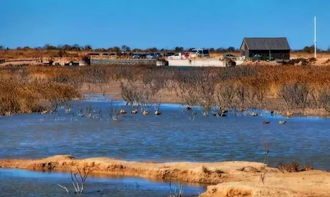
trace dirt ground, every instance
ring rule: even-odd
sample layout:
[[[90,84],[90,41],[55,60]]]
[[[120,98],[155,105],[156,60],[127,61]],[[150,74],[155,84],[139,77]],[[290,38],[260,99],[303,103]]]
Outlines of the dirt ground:
[[[0,168],[15,168],[39,171],[64,172],[76,172],[77,169],[89,171],[90,175],[101,176],[132,176],[146,178],[151,180],[168,181],[179,181],[184,183],[188,183],[208,185],[206,192],[200,195],[202,197],[229,197],[233,196],[246,197],[276,196],[291,197],[325,197],[330,195],[330,173],[325,171],[313,170],[293,173],[283,172],[276,168],[271,168],[262,163],[250,162],[228,162],[206,163],[178,162],[166,163],[126,161],[109,158],[97,158],[77,159],[71,156],[65,155],[51,157],[42,159],[31,160],[27,159],[4,159],[0,160]]]

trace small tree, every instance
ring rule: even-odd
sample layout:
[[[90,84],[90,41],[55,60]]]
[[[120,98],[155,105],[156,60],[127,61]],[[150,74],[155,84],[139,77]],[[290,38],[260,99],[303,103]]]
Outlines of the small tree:
[[[92,46],[90,45],[86,45],[85,47],[84,45],[84,50],[88,51],[91,50],[92,50]]]
[[[177,52],[183,52],[184,50],[184,48],[182,47],[175,47],[175,49],[173,49]]]
[[[306,46],[303,48],[303,52],[312,53],[314,52],[314,46]]]
[[[146,49],[146,51],[151,52],[155,52],[160,51],[155,47],[151,48]]]
[[[305,46],[302,51],[308,53],[314,53],[314,49],[315,49],[314,45],[310,46]],[[318,49],[317,47],[317,51],[320,51],[319,47]]]
[[[114,52],[118,54],[121,53],[121,49],[118,47],[115,47],[107,49],[111,52]]]
[[[129,46],[125,45],[124,45],[121,47],[121,51],[126,52],[130,52],[131,50]]]
[[[228,52],[232,52],[236,51],[235,47],[228,47],[227,50]]]

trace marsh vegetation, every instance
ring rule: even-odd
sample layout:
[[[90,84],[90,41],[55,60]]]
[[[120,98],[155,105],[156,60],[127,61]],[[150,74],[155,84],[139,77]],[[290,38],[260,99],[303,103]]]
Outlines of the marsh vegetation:
[[[81,88],[86,84],[90,87],[89,91],[93,92],[93,89],[97,88],[106,94],[112,94],[114,90],[120,92],[120,97],[131,106],[139,105],[146,109],[164,102],[172,102],[184,104],[191,106],[202,106],[206,114],[215,106],[220,110],[235,109],[239,110],[259,108],[284,112],[288,111],[296,113],[311,113],[315,115],[323,115],[330,112],[330,92],[329,88],[330,82],[330,67],[292,66],[244,66],[233,68],[163,68],[140,66],[109,66],[75,67],[27,66],[20,67],[4,67],[0,69],[0,88],[1,94],[0,110],[1,114],[38,112],[54,110],[58,102],[81,97]],[[105,87],[113,87],[110,91]]]

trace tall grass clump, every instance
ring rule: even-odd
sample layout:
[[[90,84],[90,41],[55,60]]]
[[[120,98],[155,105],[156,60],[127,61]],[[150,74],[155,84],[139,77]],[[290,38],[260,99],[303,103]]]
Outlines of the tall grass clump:
[[[20,80],[14,80],[0,79],[0,114],[5,115],[17,113],[27,113],[47,111],[51,111],[55,108],[57,103],[79,97],[79,94],[73,86],[63,84],[46,82],[32,81],[22,79]]]

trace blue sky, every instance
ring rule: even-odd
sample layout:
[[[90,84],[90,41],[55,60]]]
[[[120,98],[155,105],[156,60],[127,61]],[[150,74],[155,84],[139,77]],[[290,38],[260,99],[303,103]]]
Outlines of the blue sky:
[[[95,47],[105,47],[127,45],[140,48],[156,47],[161,48],[172,48],[176,46],[193,47],[226,47],[230,46],[239,47],[243,37],[288,37],[292,49],[299,49],[312,44],[313,40],[313,15],[318,16],[318,36],[320,49],[328,49],[330,45],[330,0],[1,0],[0,13],[0,44],[8,47],[27,46],[43,46],[47,44],[57,45],[64,44],[76,44],[85,45],[89,44]]]

